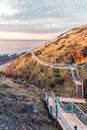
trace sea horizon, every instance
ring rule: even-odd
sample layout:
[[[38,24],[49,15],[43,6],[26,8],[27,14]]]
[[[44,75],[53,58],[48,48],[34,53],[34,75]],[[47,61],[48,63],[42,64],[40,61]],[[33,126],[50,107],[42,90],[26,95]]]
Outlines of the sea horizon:
[[[0,55],[8,54],[21,53],[29,51],[45,43],[45,42],[49,42],[46,40],[0,40]]]

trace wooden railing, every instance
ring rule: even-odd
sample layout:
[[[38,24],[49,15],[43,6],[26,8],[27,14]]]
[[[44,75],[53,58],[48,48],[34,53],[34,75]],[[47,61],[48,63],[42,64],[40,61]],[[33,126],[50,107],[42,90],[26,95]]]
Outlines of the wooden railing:
[[[83,125],[85,129],[83,130],[87,130],[86,126],[87,124],[87,116],[77,105],[72,102],[64,103],[61,102],[60,98],[55,96],[55,95],[52,94],[53,98],[55,102],[55,106],[52,106],[52,103],[50,106],[49,101],[49,97],[50,97],[46,92],[46,101],[50,114],[56,119],[57,119],[63,129],[64,130],[82,130],[84,129],[79,129],[78,126],[77,126],[70,120],[71,119],[67,117],[65,113],[68,113],[66,112],[73,114],[78,118],[77,120],[81,121],[82,127]]]
[[[84,94],[83,89],[83,80],[80,78],[79,73],[77,67],[77,65],[75,64],[69,65],[71,64],[59,64],[47,62],[40,59],[35,55],[33,51],[31,51],[31,52],[33,56],[36,60],[37,62],[41,64],[46,66],[50,66],[51,68],[60,69],[70,69],[72,74],[72,77],[74,82],[76,86],[76,95],[77,97],[81,97],[83,98],[84,95],[83,92]],[[82,84],[82,94],[81,94],[78,96],[78,92],[77,88],[78,88],[77,84],[75,82],[76,81],[79,80]],[[76,77],[73,71],[74,68],[78,77],[78,80]]]

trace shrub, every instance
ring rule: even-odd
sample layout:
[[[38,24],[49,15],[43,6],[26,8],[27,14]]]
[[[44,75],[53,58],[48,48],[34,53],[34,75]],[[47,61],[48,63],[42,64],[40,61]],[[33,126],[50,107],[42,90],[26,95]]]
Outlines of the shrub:
[[[67,59],[66,63],[70,63],[69,64],[75,63],[75,61],[73,57],[72,56],[68,56]]]
[[[44,68],[41,67],[40,70],[40,72],[44,72]]]
[[[5,88],[9,88],[11,87],[7,84],[3,83],[1,84],[0,85],[1,87]]]
[[[54,82],[59,85],[64,85],[64,81],[66,81],[62,78],[59,78]]]
[[[61,46],[57,48],[57,50],[61,50],[65,45],[64,44],[62,45]]]
[[[42,52],[41,50],[37,50],[39,51],[35,52],[35,56],[36,54],[37,56],[43,53]]]
[[[77,42],[73,43],[67,46],[67,48],[71,48],[74,47],[79,46]]]
[[[48,54],[49,59],[51,56],[52,58],[52,54]]]
[[[30,52],[25,55],[31,57],[32,55]]]
[[[55,83],[52,82],[48,85],[52,88],[56,87],[55,86]]]

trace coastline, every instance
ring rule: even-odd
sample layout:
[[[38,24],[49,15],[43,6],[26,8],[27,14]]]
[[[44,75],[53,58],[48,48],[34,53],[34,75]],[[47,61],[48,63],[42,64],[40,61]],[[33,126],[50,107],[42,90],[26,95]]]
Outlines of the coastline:
[[[5,54],[0,56],[0,70],[4,69],[5,68],[10,65],[13,61],[21,55],[22,54],[15,54],[17,53],[11,55],[9,54]]]
[[[8,66],[12,63],[13,60],[7,63],[3,63],[5,64],[0,65],[0,69],[2,69]]]

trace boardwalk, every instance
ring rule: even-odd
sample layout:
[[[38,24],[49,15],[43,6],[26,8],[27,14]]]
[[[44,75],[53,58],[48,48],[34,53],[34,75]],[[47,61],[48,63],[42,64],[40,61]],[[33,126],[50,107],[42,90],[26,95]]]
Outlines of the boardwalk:
[[[80,98],[83,97],[83,80],[80,78],[79,73],[77,67],[77,65],[73,65],[73,68],[70,64],[71,67],[70,68],[72,74],[73,82],[75,83],[76,87],[76,97]]]
[[[36,60],[37,62],[43,65],[48,66],[52,68],[59,69],[69,69],[70,70],[72,75],[73,81],[75,83],[76,89],[76,97],[79,98],[83,98],[83,81],[79,75],[78,68],[77,70],[77,65],[76,64],[72,65],[68,64],[61,64],[63,65],[54,64],[44,61],[40,59],[35,55],[33,51],[31,51],[32,55]]]
[[[68,102],[81,103],[86,103],[86,100],[83,98],[72,98],[64,97],[60,97],[60,100],[63,102]]]
[[[87,115],[75,104],[74,103],[76,102],[83,103],[87,102],[83,99],[82,100],[83,94],[83,81],[80,77],[78,72],[77,67],[76,65],[72,66],[73,65],[60,65],[54,64],[47,62],[43,61],[36,56],[33,51],[31,52],[33,56],[36,60],[37,62],[43,65],[48,66],[52,68],[59,69],[70,69],[72,74],[73,82],[75,83],[76,87],[76,96],[79,98],[81,98],[81,100],[78,99],[64,98],[55,97],[55,95],[51,94],[49,97],[47,93],[46,96],[46,101],[48,108],[48,109],[50,113],[53,117],[54,118],[57,120],[63,129],[64,130],[87,130]]]
[[[67,103],[68,104],[63,104],[60,99],[61,98],[53,96],[48,96],[46,93],[46,100],[50,114],[54,117],[53,118],[57,119],[57,120],[63,129],[64,130],[87,130],[87,115],[75,104],[71,102]]]

